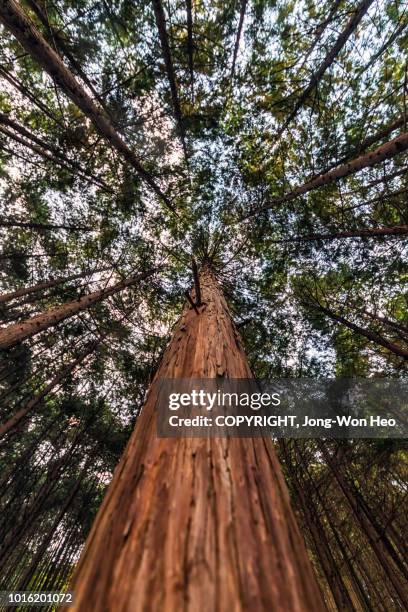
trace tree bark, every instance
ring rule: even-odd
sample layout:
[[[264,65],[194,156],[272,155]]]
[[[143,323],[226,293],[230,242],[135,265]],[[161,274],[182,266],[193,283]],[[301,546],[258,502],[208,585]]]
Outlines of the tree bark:
[[[74,274],[66,277],[61,277],[47,281],[45,281],[29,287],[24,287],[15,291],[2,294],[0,294],[0,304],[34,293],[50,288],[52,288],[58,285],[90,275],[111,269],[108,267],[105,268],[101,268],[89,271],[82,272],[78,274]]]
[[[392,140],[382,145],[375,150],[361,156],[345,164],[340,165],[326,173],[322,174],[303,184],[287,194],[283,196],[272,199],[268,203],[249,212],[242,220],[249,218],[263,211],[290,201],[315,189],[357,172],[364,168],[373,166],[386,159],[391,158],[408,149],[408,132],[405,132]]]
[[[27,53],[31,55],[61,88],[64,92],[92,122],[98,131],[113,147],[128,164],[132,166],[143,179],[164,202],[170,209],[174,211],[170,201],[143,166],[134,152],[129,148],[115,129],[103,110],[99,108],[76,79],[57,54],[46,41],[15,0],[3,0],[0,6],[0,20],[7,29],[16,37]]]
[[[70,587],[76,595],[73,611],[95,610],[126,611],[159,610],[163,611],[266,610],[270,612],[324,610],[324,605],[290,503],[289,496],[271,439],[213,438],[157,438],[155,406],[158,382],[163,378],[251,378],[252,374],[221,290],[211,270],[205,265],[200,276],[203,303],[198,315],[187,304],[164,356],[136,426],[93,526]]]
[[[287,243],[312,241],[341,239],[346,238],[355,238],[391,236],[396,236],[408,234],[408,225],[398,225],[400,226],[373,228],[362,228],[353,230],[322,234],[313,234],[285,239],[268,241],[268,243],[278,244]]]
[[[14,345],[21,341],[55,325],[68,318],[117,293],[125,288],[135,284],[153,274],[156,270],[150,270],[148,272],[129,278],[114,285],[88,294],[78,299],[53,308],[29,319],[9,326],[0,330],[0,349],[4,349]]]

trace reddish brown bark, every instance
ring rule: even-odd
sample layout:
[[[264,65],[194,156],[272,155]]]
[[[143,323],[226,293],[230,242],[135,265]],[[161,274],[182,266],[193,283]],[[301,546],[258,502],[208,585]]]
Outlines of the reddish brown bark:
[[[144,279],[153,274],[154,269],[147,272],[127,279],[109,287],[104,288],[88,294],[78,299],[50,309],[29,319],[9,326],[0,330],[0,349],[7,348],[50,327],[57,325],[60,322],[80,312],[89,308],[93,305]]]
[[[324,605],[292,509],[280,466],[271,439],[239,439],[157,438],[156,431],[157,382],[163,378],[248,378],[252,375],[222,292],[209,268],[204,268],[200,276],[203,303],[198,314],[187,304],[163,359],[136,426],[94,524],[70,587],[77,594],[73,610],[95,610],[126,611],[159,610],[163,611],[266,610],[270,612],[324,610]]]
[[[242,220],[253,216],[263,211],[273,207],[290,201],[315,189],[357,172],[364,168],[373,166],[386,159],[392,158],[408,149],[408,132],[405,133],[382,145],[375,150],[365,154],[345,164],[343,164],[326,173],[320,175],[302,185],[285,195],[271,200],[263,206],[252,210]]]
[[[15,0],[4,0],[0,5],[0,20],[3,24],[17,39],[23,47],[57,83],[65,93],[92,122],[99,132],[138,173],[165,203],[173,211],[170,201],[143,166],[134,152],[129,148],[115,129],[106,115],[86,92],[57,54],[50,46],[32,22],[25,14]]]

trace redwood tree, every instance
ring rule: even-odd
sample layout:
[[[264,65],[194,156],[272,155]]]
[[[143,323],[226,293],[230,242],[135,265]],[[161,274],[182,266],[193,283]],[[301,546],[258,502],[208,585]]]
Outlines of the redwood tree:
[[[200,276],[203,304],[197,313],[187,304],[175,329],[139,418],[87,541],[71,586],[76,595],[75,609],[174,609],[205,610],[223,609],[314,610],[325,609],[290,503],[288,493],[271,439],[232,439],[158,438],[156,432],[157,383],[162,378],[251,378],[252,374],[222,291],[209,265],[205,265]]]

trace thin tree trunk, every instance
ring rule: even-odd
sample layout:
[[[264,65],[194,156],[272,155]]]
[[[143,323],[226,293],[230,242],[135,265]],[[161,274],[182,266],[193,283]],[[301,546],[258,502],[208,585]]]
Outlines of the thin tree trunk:
[[[43,330],[47,329],[56,325],[60,322],[80,312],[89,308],[93,305],[121,291],[125,288],[131,286],[153,274],[157,270],[153,269],[145,273],[129,278],[114,285],[88,294],[78,299],[50,309],[27,320],[13,324],[0,330],[0,349],[8,348],[27,338],[35,335]]]
[[[72,54],[62,34],[51,25],[45,10],[41,4],[35,0],[27,0],[29,6],[33,11],[39,20],[44,26],[48,32],[50,37],[50,43],[54,42],[59,48],[68,60],[72,67],[87,86],[95,98],[104,109],[107,114],[109,114],[103,100],[96,90],[93,84],[84,71],[79,63]]]
[[[173,208],[169,200],[151,176],[145,169],[136,155],[126,144],[111,123],[109,119],[86,92],[57,54],[50,46],[32,22],[26,15],[15,0],[3,0],[0,6],[0,20],[7,29],[16,37],[27,53],[31,55],[61,88],[64,92],[92,122],[101,135],[117,150],[122,158],[134,168],[143,179],[172,211]]]
[[[283,196],[272,199],[268,203],[249,212],[242,220],[253,216],[263,211],[273,207],[290,201],[315,189],[357,172],[362,169],[376,165],[382,161],[393,157],[398,154],[403,152],[408,149],[408,133],[406,132],[382,145],[375,150],[359,157],[345,164],[338,166],[332,170],[316,177]]]
[[[338,9],[343,0],[335,0],[330,8],[329,14],[322,24],[321,23],[317,29],[316,34],[314,38],[312,43],[308,49],[300,67],[299,66],[299,70],[302,69],[305,64],[325,31],[328,24],[331,23],[336,16]]]
[[[75,165],[70,163],[68,159],[64,159],[55,153],[49,153],[36,144],[23,139],[18,135],[1,125],[0,126],[0,133],[15,141],[34,152],[42,158],[55,164],[55,163],[71,172],[72,172],[73,168],[78,172],[81,177],[93,184],[113,194],[112,190],[104,186],[100,180],[89,176]],[[11,155],[15,155],[15,151],[9,150]],[[33,163],[33,161],[27,159],[26,161]]]
[[[353,606],[347,589],[343,581],[343,577],[337,566],[336,560],[333,556],[331,546],[327,538],[324,526],[319,516],[318,509],[311,502],[309,496],[306,500],[306,495],[304,484],[300,482],[296,467],[293,466],[292,460],[288,451],[286,441],[282,440],[280,445],[286,458],[285,464],[290,474],[290,478],[294,491],[295,497],[298,501],[300,508],[299,508],[303,515],[305,524],[310,534],[317,558],[325,576],[338,610],[352,610]]]
[[[408,225],[398,225],[400,226],[373,228],[362,228],[354,230],[345,231],[323,234],[313,234],[285,239],[279,240],[271,240],[267,243],[276,244],[325,240],[333,240],[337,239],[361,237],[361,238],[368,237],[396,236],[408,234]]]
[[[395,571],[394,559],[390,558],[384,536],[382,537],[376,532],[375,528],[366,516],[362,507],[358,504],[356,499],[349,487],[345,478],[333,461],[323,441],[317,441],[319,448],[323,455],[337,482],[340,489],[347,500],[360,527],[367,538],[378,561],[391,583],[393,588],[400,599],[403,605],[408,606],[408,590],[406,587],[406,582],[402,581]]]
[[[187,43],[188,61],[190,77],[190,83],[192,99],[194,99],[194,59],[193,26],[192,0],[186,0],[187,27]]]
[[[235,71],[236,62],[238,54],[240,41],[241,37],[242,31],[245,15],[247,4],[247,0],[241,0],[241,4],[240,11],[239,20],[236,38],[234,46],[233,57],[231,71],[231,79],[234,77]]]
[[[101,179],[81,167],[81,165],[67,157],[58,147],[45,141],[34,134],[25,127],[14,120],[4,113],[0,113],[0,124],[8,126],[25,138],[39,146],[35,146],[21,138],[18,137],[7,129],[2,126],[1,131],[11,138],[34,151],[46,159],[56,162],[65,167],[71,172],[73,168],[78,171],[82,177],[110,193],[114,193],[112,189]],[[53,156],[48,155],[48,150]]]
[[[348,155],[342,158],[338,163],[345,163],[352,157],[359,154],[380,140],[389,136],[393,132],[404,125],[404,117],[399,117],[387,126],[383,128],[371,136],[368,137],[361,141],[358,146],[348,152]]]
[[[352,143],[346,153],[342,157],[342,158],[327,166],[324,173],[328,172],[339,165],[344,164],[355,157],[360,155],[375,143],[387,137],[393,132],[404,125],[404,117],[402,116],[397,119],[377,132],[366,138],[359,143],[355,145]],[[374,185],[385,180],[384,178],[379,180],[375,180],[366,186]],[[398,176],[401,172],[396,172],[394,176]]]
[[[377,333],[363,328],[355,324],[344,317],[335,313],[329,309],[319,304],[315,306],[317,308],[333,320],[344,325],[350,329],[365,337],[374,343],[382,346],[391,352],[405,359],[408,359],[408,350],[387,340]]]
[[[158,384],[162,378],[251,378],[252,374],[221,290],[211,270],[206,265],[200,276],[203,303],[198,315],[187,304],[163,359],[136,426],[94,524],[71,585],[77,596],[72,610],[131,610],[135,612],[149,609],[166,611],[265,610],[272,612],[316,611],[325,609],[292,509],[280,466],[271,439],[213,438],[158,438],[156,434],[156,407]]]
[[[166,26],[165,15],[161,0],[152,0],[156,21],[156,25],[158,30],[163,58],[165,65],[170,88],[174,115],[178,125],[178,129],[183,148],[184,154],[187,161],[188,158],[184,126],[180,103],[179,95],[170,46]]]
[[[408,335],[408,327],[391,320],[389,318],[381,316],[363,309],[361,312],[373,320],[377,321],[404,335]]]
[[[54,389],[59,386],[64,379],[77,368],[77,366],[83,362],[85,358],[91,354],[102,340],[98,340],[91,343],[85,350],[81,352],[79,356],[73,360],[59,371],[50,382],[35,397],[28,401],[26,405],[13,414],[9,419],[0,425],[0,439],[19,424],[25,417],[29,413],[42,402],[45,397]]]
[[[97,273],[106,271],[110,269],[110,267],[106,267],[104,268],[99,268],[94,270],[82,272],[78,274],[74,274],[66,277],[61,277],[47,281],[45,281],[29,287],[24,287],[15,291],[2,294],[0,294],[0,304],[5,302],[50,288],[52,288],[58,285],[90,275]]]
[[[38,549],[30,561],[29,565],[24,572],[23,576],[20,579],[18,586],[16,590],[24,591],[28,586],[33,577],[37,571],[38,567],[52,540],[58,527],[75,498],[79,490],[84,474],[82,473],[75,485],[66,499],[46,534]]]
[[[331,66],[351,35],[354,31],[369,8],[374,0],[363,0],[356,9],[343,30],[319,67],[313,74],[308,84],[297,101],[293,109],[277,133],[275,140],[279,140],[285,130],[297,115],[299,111],[306,101],[325,73],[327,69]]]
[[[66,128],[59,118],[53,114],[47,106],[40,100],[13,75],[8,72],[5,68],[0,66],[0,75],[5,79],[16,89],[24,96],[27,98],[38,108],[50,119],[62,128]]]
[[[369,182],[364,185],[362,185],[360,189],[343,192],[341,196],[348,196],[357,194],[360,195],[361,193],[361,189],[365,190],[377,185],[381,183],[386,183],[395,178],[402,175],[406,174],[408,171],[408,166],[406,166],[396,171]],[[383,195],[386,197],[386,194]]]
[[[67,231],[71,231],[88,232],[93,231],[93,227],[79,226],[75,226],[60,224],[62,225],[54,224],[48,224],[32,222],[24,222],[16,220],[4,221],[0,219],[0,227],[18,227],[30,229],[48,230],[57,229],[63,229]]]
[[[19,511],[12,525],[10,525],[1,541],[0,552],[0,568],[4,568],[9,556],[15,547],[35,526],[39,516],[50,495],[57,485],[62,475],[66,469],[75,449],[76,449],[81,431],[77,431],[73,440],[69,448],[61,458],[57,460],[47,474],[46,480],[39,490],[28,504]]]

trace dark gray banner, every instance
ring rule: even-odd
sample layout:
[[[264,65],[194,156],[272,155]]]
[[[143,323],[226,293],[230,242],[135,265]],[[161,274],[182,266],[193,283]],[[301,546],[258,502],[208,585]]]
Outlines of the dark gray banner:
[[[260,437],[293,438],[408,438],[408,380],[394,379],[285,379],[265,380],[221,379],[163,379],[158,381],[157,432],[159,437]]]

